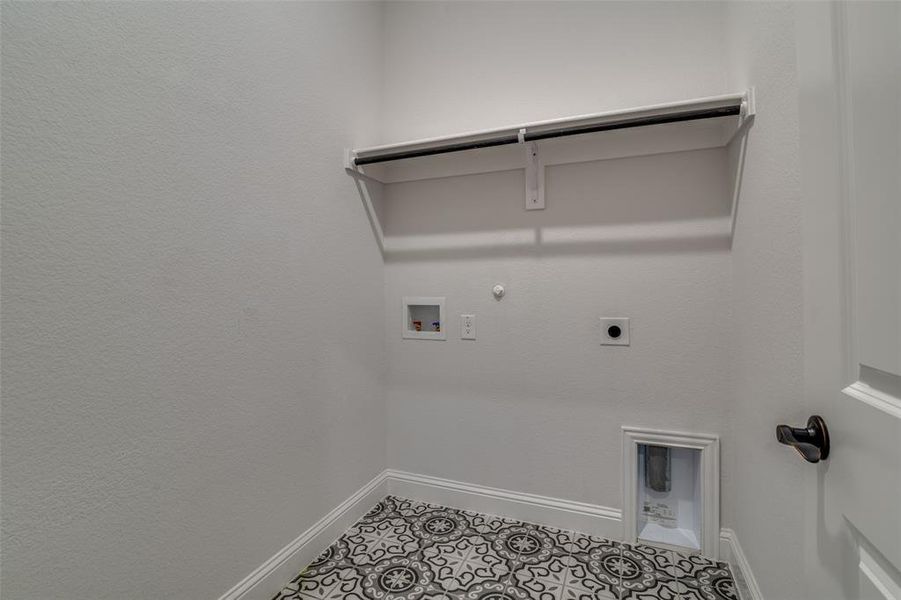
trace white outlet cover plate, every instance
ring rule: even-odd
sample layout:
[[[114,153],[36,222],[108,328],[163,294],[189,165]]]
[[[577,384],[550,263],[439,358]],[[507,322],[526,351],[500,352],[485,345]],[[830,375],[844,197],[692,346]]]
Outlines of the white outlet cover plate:
[[[600,318],[600,329],[601,345],[630,346],[630,318]],[[614,327],[619,327],[620,334],[617,338],[610,334],[610,330]]]
[[[475,314],[460,314],[461,330],[461,339],[476,340],[476,331]],[[470,326],[466,326],[468,322]]]

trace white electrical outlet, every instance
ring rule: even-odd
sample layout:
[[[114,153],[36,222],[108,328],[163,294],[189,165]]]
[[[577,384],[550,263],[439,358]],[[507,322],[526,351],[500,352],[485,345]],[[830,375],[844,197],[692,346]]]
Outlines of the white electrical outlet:
[[[465,339],[476,340],[476,331],[475,314],[461,314],[460,318],[461,322],[461,339]]]
[[[601,345],[615,345],[630,346],[630,318],[600,318],[601,332]]]

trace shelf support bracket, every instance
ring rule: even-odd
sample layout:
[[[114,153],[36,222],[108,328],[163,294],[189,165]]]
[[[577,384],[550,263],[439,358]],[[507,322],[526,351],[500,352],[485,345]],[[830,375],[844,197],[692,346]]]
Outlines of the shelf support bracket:
[[[545,208],[545,170],[544,165],[539,156],[537,142],[525,142],[526,128],[521,128],[518,134],[519,142],[523,145],[525,162],[525,210],[541,210]]]
[[[350,149],[344,149],[344,166],[346,173],[352,177],[367,215],[372,230],[379,248],[384,256],[385,244],[384,234],[379,216],[381,211],[376,209],[376,205],[381,206],[383,190],[383,183],[377,179],[367,175],[354,163],[355,153]]]

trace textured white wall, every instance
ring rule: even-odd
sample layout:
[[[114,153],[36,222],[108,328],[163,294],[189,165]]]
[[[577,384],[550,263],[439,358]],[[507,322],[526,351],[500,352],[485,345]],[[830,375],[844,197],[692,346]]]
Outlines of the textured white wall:
[[[114,598],[133,595],[181,598],[216,597],[385,466],[384,367],[389,361],[388,462],[392,467],[618,507],[621,423],[712,431],[724,434],[724,524],[735,527],[769,598],[800,580],[791,557],[801,548],[791,484],[804,467],[771,442],[773,423],[807,416],[790,399],[800,397],[800,209],[797,203],[796,95],[789,7],[765,4],[613,3],[483,3],[353,4],[3,5],[3,593],[12,597]],[[511,172],[389,186],[383,215],[389,236],[416,236],[421,251],[391,256],[384,272],[355,189],[339,168],[341,148],[743,89],[758,85],[761,114],[752,134],[735,248],[730,252],[716,236],[606,243],[604,234],[721,217],[726,199],[721,152],[707,151],[550,168],[546,212],[522,213],[522,173]],[[447,295],[447,342],[400,340],[399,303],[402,295]],[[594,319],[600,315],[633,317],[632,348],[600,348]],[[563,241],[529,247],[499,243],[538,227]],[[458,340],[461,312],[477,313],[478,341]],[[488,293],[495,281],[507,283],[509,296],[499,304]],[[465,248],[428,250],[436,240]],[[476,238],[489,246],[466,250]]]
[[[216,598],[385,467],[382,264],[355,187],[340,168],[343,147],[372,143],[380,80],[380,9],[377,4],[153,3],[3,3],[3,128],[3,424],[3,598]]]
[[[606,110],[722,93],[724,88],[722,8],[715,3],[669,2],[388,2],[385,17],[385,78],[382,115],[384,140],[388,142]]]
[[[794,7],[789,3],[730,3],[727,7],[726,31],[729,42],[730,74],[734,86],[756,85],[759,115],[749,136],[741,199],[732,254],[734,322],[732,336],[735,364],[733,389],[735,413],[731,438],[736,450],[723,467],[729,470],[732,483],[725,506],[766,599],[794,598],[803,587],[804,517],[803,478],[816,473],[789,449],[775,442],[776,423],[805,423],[808,415],[803,406],[802,357],[803,330],[802,263],[798,103],[794,17]]]
[[[523,172],[516,171],[392,185],[385,192],[386,235],[416,243],[420,250],[391,255],[386,262],[386,311],[389,366],[389,463],[392,467],[495,486],[620,507],[621,424],[725,433],[730,396],[730,254],[722,238],[685,236],[683,225],[729,214],[723,151],[703,151],[554,167],[547,170],[548,210],[523,212]],[[386,18],[385,139],[392,140],[726,92],[721,6],[713,4],[521,3],[423,3],[389,5]],[[447,295],[448,341],[402,341],[399,329],[400,298],[405,295]],[[633,324],[631,348],[601,347],[596,321],[599,316],[630,316]],[[660,242],[641,237],[627,243],[610,243],[609,238],[642,228],[647,232],[675,231],[677,236]],[[459,340],[459,314],[476,313],[478,341]],[[510,246],[504,241],[537,231],[543,242]],[[507,284],[508,296],[498,304],[489,293],[497,281]]]

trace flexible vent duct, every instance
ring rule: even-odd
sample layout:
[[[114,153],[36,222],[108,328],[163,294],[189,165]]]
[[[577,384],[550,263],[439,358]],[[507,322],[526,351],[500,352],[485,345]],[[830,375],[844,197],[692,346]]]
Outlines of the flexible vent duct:
[[[671,488],[671,455],[670,448],[659,446],[653,446],[649,445],[646,450],[645,457],[645,466],[646,486],[657,492],[669,492]]]

